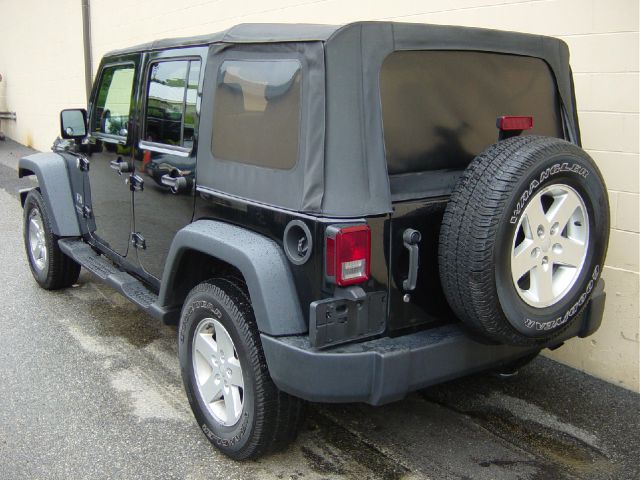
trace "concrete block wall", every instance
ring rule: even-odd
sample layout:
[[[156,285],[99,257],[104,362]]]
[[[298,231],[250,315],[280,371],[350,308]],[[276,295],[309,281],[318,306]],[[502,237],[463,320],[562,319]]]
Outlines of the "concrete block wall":
[[[180,2],[165,0],[91,0],[92,17],[94,73],[102,55],[109,50],[160,38],[210,33],[244,22],[300,22],[336,24],[359,20],[387,20],[475,26],[543,34],[562,38],[570,46],[584,146],[597,162],[605,176],[611,201],[611,238],[604,276],[607,282],[608,298],[603,328],[590,339],[569,341],[563,348],[549,354],[553,358],[639,392],[639,375],[639,249],[639,181],[639,0],[398,0],[394,2],[383,0],[248,0],[241,2],[226,0],[184,0]],[[3,122],[2,129],[11,137],[40,149],[47,149],[57,132],[57,116],[60,108],[84,104],[81,9],[79,0],[60,0],[52,2],[0,0],[0,72],[6,79],[0,85],[0,109],[17,110],[18,120],[14,125]]]

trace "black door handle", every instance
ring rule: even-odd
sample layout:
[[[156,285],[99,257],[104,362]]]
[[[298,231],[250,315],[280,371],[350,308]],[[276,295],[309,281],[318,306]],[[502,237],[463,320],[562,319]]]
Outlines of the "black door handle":
[[[419,231],[410,228],[403,231],[403,243],[409,252],[409,265],[408,278],[403,281],[403,289],[406,291],[413,291],[416,287],[419,265],[419,249],[418,245],[421,240],[421,235]]]

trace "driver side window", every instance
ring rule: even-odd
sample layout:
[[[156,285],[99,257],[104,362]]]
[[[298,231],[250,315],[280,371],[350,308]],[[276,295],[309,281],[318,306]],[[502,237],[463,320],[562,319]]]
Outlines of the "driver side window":
[[[103,69],[91,123],[91,132],[96,133],[122,137],[126,137],[130,110],[135,68],[132,64],[108,66]]]

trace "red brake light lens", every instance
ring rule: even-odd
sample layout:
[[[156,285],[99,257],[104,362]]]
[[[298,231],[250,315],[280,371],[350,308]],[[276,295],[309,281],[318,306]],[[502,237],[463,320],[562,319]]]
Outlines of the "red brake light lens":
[[[333,235],[326,236],[326,273],[328,277],[335,277],[335,283],[341,286],[345,286],[357,283],[361,283],[369,279],[370,271],[370,228],[365,225],[338,228]]]
[[[335,237],[327,237],[326,242],[326,275],[329,277],[335,277]]]
[[[498,118],[498,129],[505,131],[512,131],[517,130],[519,131],[533,129],[533,116],[503,116]]]

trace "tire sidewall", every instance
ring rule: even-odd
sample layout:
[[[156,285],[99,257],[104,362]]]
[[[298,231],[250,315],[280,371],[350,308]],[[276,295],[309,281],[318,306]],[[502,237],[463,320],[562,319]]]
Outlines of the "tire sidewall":
[[[45,208],[42,201],[41,196],[37,190],[33,190],[28,195],[25,201],[23,212],[23,238],[28,262],[33,275],[37,282],[41,285],[46,284],[51,266],[53,250],[53,238],[50,229],[49,219]],[[44,234],[47,251],[47,262],[42,270],[38,269],[34,264],[34,260],[31,251],[29,236],[31,214],[34,210],[38,211],[41,217],[44,230]]]
[[[231,454],[242,450],[251,438],[255,423],[255,395],[256,389],[255,380],[249,371],[248,352],[245,342],[232,318],[232,313],[224,305],[221,299],[211,291],[199,291],[191,295],[185,304],[181,318],[178,339],[179,359],[183,381],[189,402],[197,422],[199,426],[212,444],[226,453]],[[232,426],[225,426],[221,424],[210,414],[199,393],[193,368],[192,353],[194,334],[198,325],[204,318],[212,318],[218,321],[226,328],[234,343],[242,367],[244,384],[243,401],[243,411],[237,423]]]
[[[604,183],[597,168],[589,156],[576,146],[563,142],[565,148],[552,154],[543,148],[531,154],[529,166],[507,200],[496,234],[494,255],[495,277],[498,298],[506,320],[519,333],[529,338],[545,338],[558,333],[568,327],[581,313],[602,271],[602,264],[607,247],[609,224],[609,208]],[[510,261],[513,237],[523,211],[538,191],[553,184],[564,184],[573,188],[582,198],[586,206],[589,225],[589,235],[587,255],[578,278],[562,299],[554,305],[542,308],[534,308],[521,299],[512,280]]]

